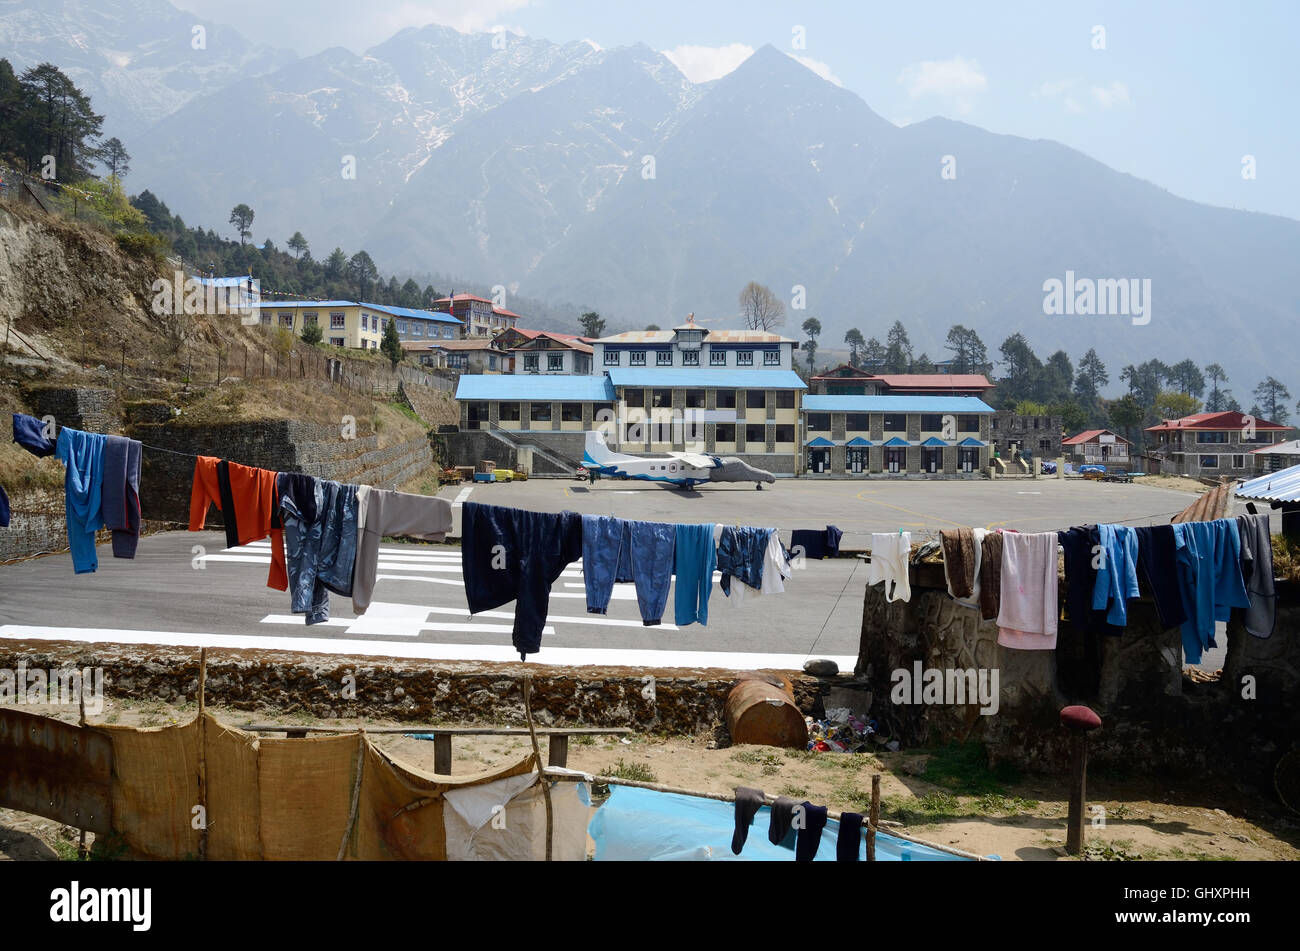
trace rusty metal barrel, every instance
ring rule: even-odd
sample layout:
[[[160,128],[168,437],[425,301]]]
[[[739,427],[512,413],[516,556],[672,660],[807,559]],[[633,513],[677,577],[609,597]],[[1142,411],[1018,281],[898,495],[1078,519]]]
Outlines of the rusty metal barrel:
[[[725,705],[725,715],[732,742],[736,744],[750,744],[802,749],[806,747],[808,736],[805,720],[794,701],[792,683],[781,675],[756,675],[755,677],[742,680],[731,689]]]

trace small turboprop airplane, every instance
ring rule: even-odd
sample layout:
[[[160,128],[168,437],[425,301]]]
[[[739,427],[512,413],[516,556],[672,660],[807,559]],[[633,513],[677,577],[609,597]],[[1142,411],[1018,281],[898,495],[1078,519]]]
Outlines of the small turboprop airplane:
[[[749,465],[738,458],[690,452],[673,452],[657,456],[637,456],[616,452],[608,447],[604,433],[590,430],[586,435],[583,463],[588,472],[615,477],[664,482],[686,489],[707,482],[753,482],[760,491],[764,483],[775,483],[775,478],[772,473]]]

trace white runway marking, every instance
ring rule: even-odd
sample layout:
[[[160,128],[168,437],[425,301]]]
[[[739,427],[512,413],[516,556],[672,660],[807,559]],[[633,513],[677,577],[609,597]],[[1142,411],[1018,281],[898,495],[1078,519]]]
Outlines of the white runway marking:
[[[460,506],[466,501],[473,490],[473,485],[461,489],[451,504],[453,507]]]
[[[71,641],[94,643],[149,644],[199,648],[255,649],[354,656],[375,656],[454,661],[518,662],[519,654],[509,645],[456,645],[435,643],[301,637],[248,636],[223,634],[129,630],[105,628],[49,627],[0,625],[0,638],[15,640]],[[537,654],[529,655],[530,662],[563,666],[585,665],[714,668],[745,670],[769,669],[798,670],[811,655],[672,650],[639,650],[545,647]],[[857,659],[851,656],[831,656],[843,669],[852,669]]]

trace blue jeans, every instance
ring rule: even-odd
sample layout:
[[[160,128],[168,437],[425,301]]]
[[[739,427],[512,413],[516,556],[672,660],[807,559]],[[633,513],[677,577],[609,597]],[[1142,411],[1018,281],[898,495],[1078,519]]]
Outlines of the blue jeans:
[[[726,595],[730,595],[730,580],[733,575],[741,582],[755,589],[761,588],[764,559],[771,529],[748,527],[726,526],[722,532],[717,549],[717,567],[721,572],[720,586]]]
[[[713,542],[714,524],[678,524],[676,528],[675,569],[675,623],[681,627],[697,622],[706,626],[708,618],[708,602],[711,592],[712,576],[716,563],[716,550]]]
[[[625,520],[611,517],[583,515],[582,519],[583,563],[589,613],[606,614],[615,582],[635,582],[639,610],[645,626],[660,625],[666,605],[674,567],[676,540],[676,526],[668,524]]]

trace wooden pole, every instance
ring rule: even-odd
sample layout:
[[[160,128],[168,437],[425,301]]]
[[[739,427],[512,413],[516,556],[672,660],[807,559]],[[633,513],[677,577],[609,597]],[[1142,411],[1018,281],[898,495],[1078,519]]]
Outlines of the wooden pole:
[[[880,805],[880,790],[881,778],[879,773],[873,773],[872,778],[872,785],[871,802],[869,814],[869,826],[867,836],[866,849],[867,861],[874,862],[876,858],[876,832],[879,821]]]
[[[1071,782],[1066,850],[1070,855],[1078,855],[1082,851],[1085,837],[1084,818],[1084,806],[1086,790],[1087,738],[1083,731],[1072,731],[1071,740]]]
[[[79,695],[79,726],[84,728],[87,724],[85,709],[85,685],[83,681]],[[87,855],[86,840],[86,829],[80,829],[78,847],[78,856],[80,860],[85,860]]]
[[[527,674],[523,679],[523,692],[525,711],[531,742],[543,792],[546,815],[545,861],[552,862],[553,842],[553,809],[549,785],[543,768],[531,706],[532,676]]]
[[[208,839],[207,832],[208,823],[206,793],[206,700],[205,696],[206,686],[206,648],[201,648],[199,664],[198,699],[199,740],[198,757],[198,797],[202,822],[199,832],[198,861],[206,861]]]
[[[443,775],[450,775],[452,771],[452,738],[451,734],[440,732],[435,734],[434,745],[434,772]]]

